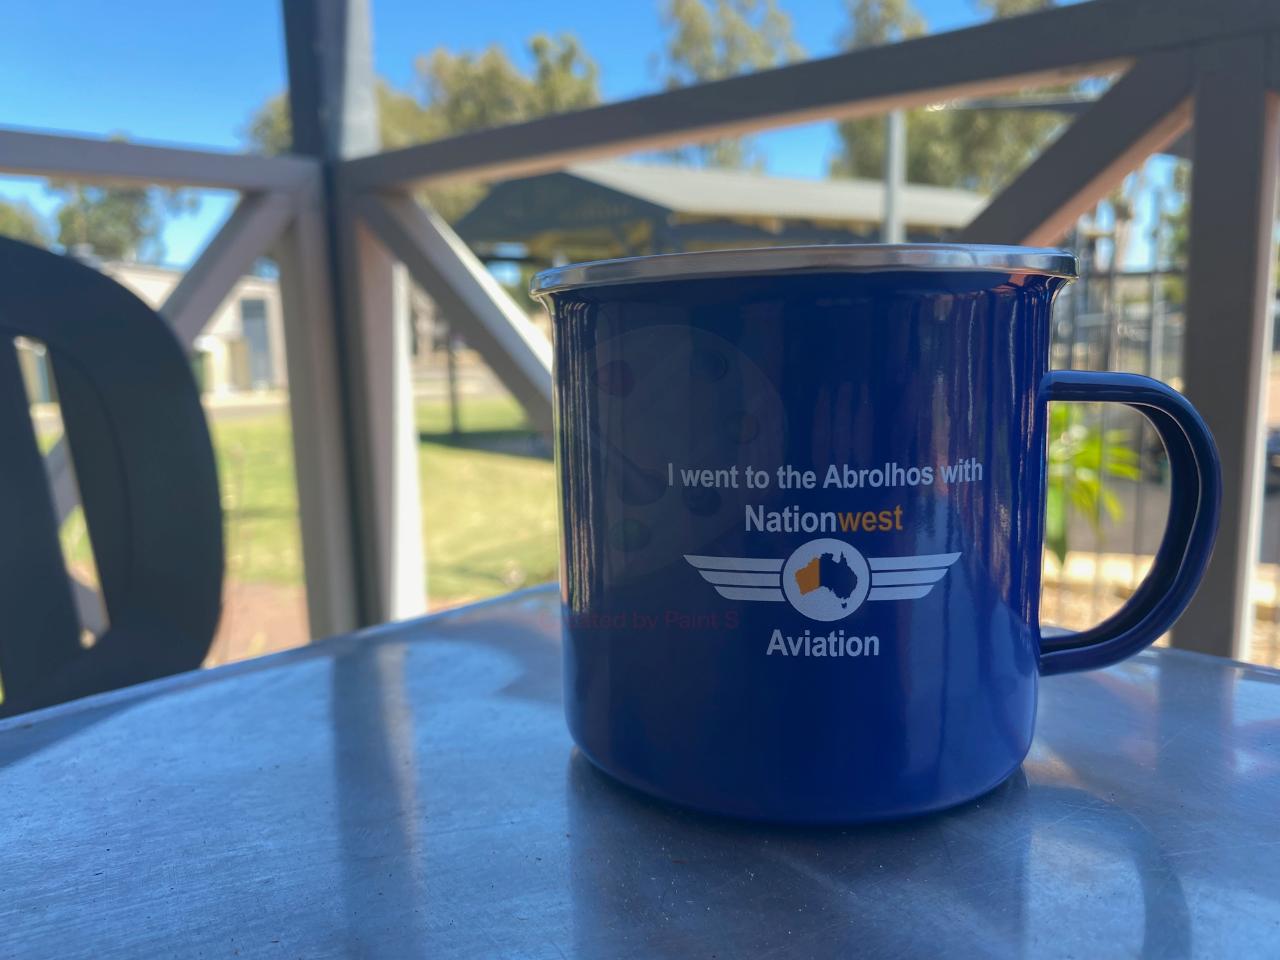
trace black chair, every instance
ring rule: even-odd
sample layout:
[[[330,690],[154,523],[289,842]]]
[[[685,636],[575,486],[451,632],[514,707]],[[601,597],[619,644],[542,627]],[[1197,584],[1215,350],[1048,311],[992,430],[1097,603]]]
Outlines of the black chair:
[[[166,322],[141,300],[106,276],[74,260],[0,237],[0,679],[4,690],[1,717],[198,667],[208,652],[220,614],[224,558],[221,510],[213,450],[189,360]],[[58,534],[59,526],[42,456],[38,449],[13,338],[30,337],[46,345],[110,626],[86,649]]]

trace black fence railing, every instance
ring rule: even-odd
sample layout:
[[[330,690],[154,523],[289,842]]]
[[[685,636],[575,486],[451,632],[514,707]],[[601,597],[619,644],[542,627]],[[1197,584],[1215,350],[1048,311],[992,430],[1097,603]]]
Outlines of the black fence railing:
[[[1075,409],[1058,414],[1051,426],[1075,430],[1082,440],[1069,446],[1079,461],[1066,464],[1083,486],[1097,480],[1099,496],[1068,498],[1064,562],[1051,549],[1046,560],[1043,616],[1046,621],[1077,629],[1095,623],[1116,609],[1138,584],[1163,535],[1170,494],[1164,450],[1143,417],[1117,405],[1071,406]],[[1127,371],[1148,375],[1181,386],[1184,317],[1185,276],[1180,269],[1140,271],[1085,270],[1079,281],[1065,289],[1056,310],[1050,361],[1054,368]],[[1267,417],[1268,456],[1262,526],[1254,588],[1254,628],[1252,659],[1280,663],[1280,470],[1280,416]]]

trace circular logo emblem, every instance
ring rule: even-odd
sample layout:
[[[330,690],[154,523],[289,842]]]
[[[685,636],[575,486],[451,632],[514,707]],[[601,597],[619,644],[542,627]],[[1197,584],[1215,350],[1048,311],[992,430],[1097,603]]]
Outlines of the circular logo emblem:
[[[870,571],[865,557],[847,542],[830,538],[819,538],[803,544],[790,555],[782,569],[782,586],[785,597],[796,610],[810,619],[821,621],[835,621],[847,617],[859,608],[866,598],[870,585]]]

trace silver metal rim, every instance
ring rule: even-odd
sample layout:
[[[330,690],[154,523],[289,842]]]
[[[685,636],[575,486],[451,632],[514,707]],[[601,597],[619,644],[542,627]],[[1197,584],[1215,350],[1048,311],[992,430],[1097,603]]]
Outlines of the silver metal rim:
[[[680,279],[702,279],[739,276],[747,274],[942,271],[989,271],[1013,274],[1031,274],[1073,279],[1078,275],[1076,257],[1066,250],[1012,246],[957,244],[848,244],[741,249],[658,255],[577,263],[550,269],[536,274],[531,285],[532,296],[539,297],[568,289]]]

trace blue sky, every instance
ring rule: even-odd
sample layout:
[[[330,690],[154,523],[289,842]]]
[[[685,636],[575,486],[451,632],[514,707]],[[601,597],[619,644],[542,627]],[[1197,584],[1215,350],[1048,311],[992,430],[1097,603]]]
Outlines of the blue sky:
[[[24,8],[21,29],[0,31],[0,125],[94,135],[122,134],[140,140],[242,150],[244,125],[256,106],[285,86],[283,36],[278,5],[270,0],[222,0],[218,3],[175,3],[171,0],[131,0],[126,13],[118,4],[85,0],[49,0]],[[664,40],[655,0],[619,0],[615,2],[475,0],[465,3],[428,3],[417,0],[373,0],[375,57],[378,69],[399,86],[413,82],[413,58],[438,46],[471,51],[497,42],[522,63],[526,38],[537,32],[574,32],[600,64],[602,93],[610,100],[652,91],[658,86],[654,63]],[[834,142],[829,124],[765,133],[760,140],[772,172],[795,176],[822,176]],[[843,0],[782,0],[793,18],[797,38],[810,56],[834,53],[845,21]],[[188,263],[228,212],[234,196],[207,193],[195,214],[174,219],[163,234],[167,261]],[[933,30],[953,29],[981,19],[968,0],[916,0]],[[57,204],[38,181],[0,177],[0,196],[25,198],[47,216]]]

